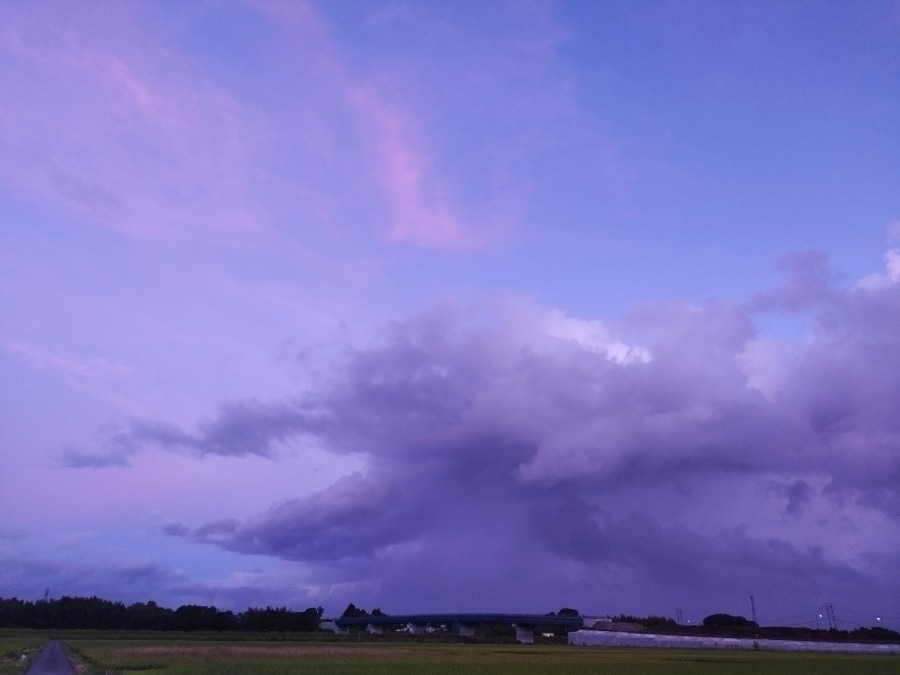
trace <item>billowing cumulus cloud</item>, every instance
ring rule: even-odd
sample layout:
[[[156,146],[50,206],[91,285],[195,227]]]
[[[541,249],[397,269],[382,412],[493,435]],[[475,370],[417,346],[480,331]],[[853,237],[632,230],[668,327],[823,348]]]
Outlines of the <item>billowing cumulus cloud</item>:
[[[740,583],[814,602],[820,593],[871,594],[887,587],[885,559],[895,559],[900,509],[900,388],[894,375],[900,366],[900,285],[834,286],[821,262],[807,256],[792,267],[785,285],[744,307],[715,301],[703,306],[643,306],[613,325],[581,320],[521,302],[502,302],[477,315],[443,305],[389,326],[376,344],[348,351],[325,378],[290,401],[229,403],[192,433],[159,424],[135,423],[127,447],[182,449],[204,454],[278,456],[277,447],[295,436],[313,439],[332,453],[360,455],[367,467],[315,494],[282,503],[254,517],[166,527],[169,533],[235,552],[276,557],[367,580],[376,596],[398,585],[401,574],[409,591],[394,601],[415,608],[414,596],[434,573],[450,579],[469,563],[496,586],[483,597],[496,599],[539,569],[568,566],[568,579],[549,582],[537,596],[545,599],[599,570],[658,587],[699,589],[713,597]],[[812,333],[791,343],[768,343],[754,327],[760,304],[812,311]],[[445,595],[429,590],[434,601],[454,604],[453,583]],[[409,571],[413,560],[427,560],[427,571]],[[511,560],[522,560],[524,567],[508,569]]]

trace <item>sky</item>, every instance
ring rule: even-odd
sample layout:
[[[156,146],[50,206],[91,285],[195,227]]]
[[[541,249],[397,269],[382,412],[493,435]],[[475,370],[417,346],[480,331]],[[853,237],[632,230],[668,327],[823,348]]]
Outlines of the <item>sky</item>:
[[[751,594],[761,623],[811,625],[829,602],[841,627],[900,624],[900,62],[900,3],[628,1],[624,2],[230,1],[0,2],[0,597],[92,595],[130,603],[311,607],[338,615],[349,602],[390,612],[545,612],[571,606],[586,614],[749,615]]]

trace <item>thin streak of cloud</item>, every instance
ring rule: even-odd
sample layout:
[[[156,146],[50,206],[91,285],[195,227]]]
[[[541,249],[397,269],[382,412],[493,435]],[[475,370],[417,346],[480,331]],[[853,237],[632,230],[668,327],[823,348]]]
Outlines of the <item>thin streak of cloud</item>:
[[[94,357],[79,359],[61,355],[29,344],[14,340],[5,340],[4,349],[21,357],[33,367],[42,370],[58,372],[81,379],[96,379],[127,376],[134,372],[133,368],[120,362],[99,357]]]

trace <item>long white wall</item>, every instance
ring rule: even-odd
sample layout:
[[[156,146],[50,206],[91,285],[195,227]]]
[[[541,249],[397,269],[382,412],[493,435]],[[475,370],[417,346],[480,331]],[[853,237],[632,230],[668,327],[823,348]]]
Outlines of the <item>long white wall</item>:
[[[570,645],[607,647],[633,647],[687,649],[718,649],[808,652],[840,652],[857,653],[900,654],[900,644],[878,644],[815,642],[783,640],[704,637],[606,631],[581,630],[568,633]]]

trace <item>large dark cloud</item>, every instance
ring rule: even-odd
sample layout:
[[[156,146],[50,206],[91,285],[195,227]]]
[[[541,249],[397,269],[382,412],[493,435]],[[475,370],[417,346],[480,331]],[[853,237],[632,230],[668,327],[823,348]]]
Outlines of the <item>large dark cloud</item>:
[[[348,556],[373,555],[378,549],[404,539],[417,529],[421,520],[420,514],[408,508],[410,492],[399,486],[376,482],[358,475],[352,475],[341,479],[321,493],[304,500],[295,500],[276,507],[262,517],[240,525],[229,521],[204,525],[194,533],[200,541],[220,544],[238,552],[270,554],[275,550],[280,557],[295,560],[335,560]]]
[[[743,306],[726,304],[646,306],[611,327],[519,303],[503,304],[488,322],[441,307],[390,326],[376,345],[347,352],[325,379],[290,401],[229,403],[191,434],[162,424],[136,423],[119,445],[128,449],[150,445],[205,454],[277,456],[279,444],[299,436],[311,437],[332,453],[358,453],[368,467],[309,497],[290,501],[247,520],[225,520],[194,527],[173,523],[169,532],[237,552],[275,556],[368,582],[371,594],[404,593],[394,600],[413,609],[422,597],[451,604],[460,600],[459,579],[466,579],[466,606],[504,598],[518,587],[530,598],[545,600],[589,587],[626,602],[628,593],[612,590],[591,575],[615,575],[630,582],[633,597],[668,597],[676,586],[711,604],[737,586],[753,585],[785,600],[819,602],[832,594],[861,602],[889,588],[884,566],[871,564],[878,556],[896,557],[900,493],[900,285],[886,276],[841,289],[821,257],[812,255],[790,261],[785,284]],[[758,333],[754,319],[761,312],[803,312],[811,327],[809,334],[778,343]],[[879,530],[861,533],[863,519]]]

